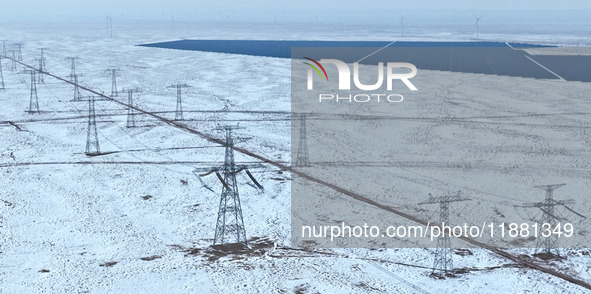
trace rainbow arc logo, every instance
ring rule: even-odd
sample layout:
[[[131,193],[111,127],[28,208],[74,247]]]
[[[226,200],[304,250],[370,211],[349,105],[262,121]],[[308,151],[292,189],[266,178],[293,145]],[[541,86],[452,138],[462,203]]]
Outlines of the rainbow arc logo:
[[[327,74],[323,66],[317,61],[311,58],[305,57],[304,58],[314,63],[316,65],[310,63],[308,62],[302,62],[305,64],[311,67],[317,72],[321,79],[325,79],[327,82],[328,80]],[[322,70],[323,74],[324,72],[324,78],[318,68],[318,67]],[[314,66],[317,65],[319,67]]]

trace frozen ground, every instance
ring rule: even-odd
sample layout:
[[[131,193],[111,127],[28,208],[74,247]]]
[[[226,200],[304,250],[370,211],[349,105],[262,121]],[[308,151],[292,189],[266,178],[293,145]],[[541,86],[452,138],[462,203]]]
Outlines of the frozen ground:
[[[248,238],[268,238],[276,243],[277,248],[264,239],[253,243],[257,249],[250,253],[223,256],[208,249],[213,233],[220,187],[214,178],[204,179],[217,193],[204,189],[190,171],[195,167],[209,166],[223,159],[223,148],[145,116],[138,116],[138,128],[125,128],[126,110],[111,102],[97,102],[99,137],[102,152],[123,151],[90,159],[84,155],[87,103],[71,102],[73,87],[48,77],[37,87],[42,114],[26,114],[29,94],[28,76],[10,72],[10,63],[3,60],[6,89],[0,93],[0,120],[14,123],[1,125],[0,162],[2,169],[0,202],[0,293],[454,293],[584,293],[583,288],[533,270],[516,267],[508,261],[485,250],[471,249],[473,255],[455,256],[455,267],[474,269],[454,279],[434,280],[428,276],[433,249],[351,249],[304,251],[289,249],[290,175],[269,166],[254,172],[266,189],[261,195],[245,184],[240,188]],[[2,24],[2,39],[24,43],[24,63],[34,64],[40,47],[46,47],[47,71],[66,77],[71,70],[66,56],[78,56],[77,72],[81,74],[80,83],[96,90],[110,92],[110,80],[104,70],[109,67],[120,67],[119,88],[141,88],[135,97],[139,107],[152,111],[170,111],[163,116],[174,117],[175,91],[165,87],[173,83],[186,82],[193,86],[184,95],[187,124],[217,136],[213,129],[220,120],[238,122],[247,128],[240,133],[253,138],[238,145],[272,159],[288,162],[290,157],[289,89],[290,61],[282,59],[139,47],[133,45],[179,38],[272,39],[348,39],[391,40],[391,32],[371,28],[339,31],[334,28],[238,26],[203,25],[167,27],[138,23],[114,25],[114,39],[106,39],[102,24]],[[546,264],[588,281],[591,264],[587,250],[576,250],[569,253],[568,260]],[[494,40],[521,41],[541,40],[545,43],[581,43],[582,35],[562,36],[527,35],[520,34],[487,36]],[[507,111],[508,101],[489,101],[486,105],[461,97],[451,97],[458,113],[469,110],[484,114],[496,105]],[[407,39],[465,39],[470,34],[435,32],[436,38],[425,31]],[[588,138],[589,119],[580,115],[574,119],[563,117],[559,119],[578,125],[577,134]],[[560,104],[566,110],[587,111],[582,97],[571,105]],[[589,154],[585,146],[576,146],[571,152]],[[237,161],[252,162],[252,158],[237,154]],[[168,164],[150,164],[150,162],[180,162]],[[123,161],[144,164],[116,164]],[[272,110],[276,113],[247,112]],[[524,249],[517,254],[533,253]],[[443,110],[436,115],[450,115]]]

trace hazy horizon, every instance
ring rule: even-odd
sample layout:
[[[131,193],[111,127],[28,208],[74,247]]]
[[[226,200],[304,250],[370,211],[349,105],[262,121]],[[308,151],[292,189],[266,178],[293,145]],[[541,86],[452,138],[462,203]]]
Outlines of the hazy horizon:
[[[591,11],[591,1],[570,1],[566,3],[545,0],[537,1],[466,1],[445,1],[425,0],[397,3],[390,1],[377,1],[365,2],[362,7],[357,1],[325,1],[320,3],[308,0],[299,2],[260,0],[254,4],[233,0],[220,3],[209,1],[195,1],[181,0],[168,3],[154,0],[102,1],[83,1],[63,0],[59,1],[37,0],[23,0],[3,3],[0,13],[0,22],[88,21],[102,22],[108,14],[116,21],[131,20],[178,22],[289,23],[346,24],[388,24],[400,22],[401,17],[405,17],[405,24],[411,25],[448,24],[460,24],[474,22],[474,15],[482,16],[481,25],[517,25],[522,24],[591,25],[591,21],[588,16]]]

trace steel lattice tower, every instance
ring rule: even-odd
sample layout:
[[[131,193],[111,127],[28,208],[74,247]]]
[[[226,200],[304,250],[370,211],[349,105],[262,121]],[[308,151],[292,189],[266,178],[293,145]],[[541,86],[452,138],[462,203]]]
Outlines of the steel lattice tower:
[[[46,48],[39,48],[40,51],[39,68],[38,83],[44,83],[44,75],[43,75],[46,69],[46,63],[45,59],[44,52]]]
[[[133,92],[138,92],[138,90],[129,89],[128,91],[127,89],[128,95],[128,108],[127,125],[125,125],[129,128],[134,127],[136,127],[135,114],[134,106],[133,101]]]
[[[43,83],[44,82],[43,78],[43,74],[42,73],[44,72],[43,65],[43,59],[38,59],[39,65],[39,67],[38,72],[39,70],[38,78],[37,82],[39,83]]]
[[[72,76],[70,77],[73,78],[74,89],[73,96],[73,101],[77,101],[81,100],[81,94],[79,89],[78,78],[79,74],[70,75]]]
[[[307,128],[306,126],[307,114],[303,113],[298,116],[300,121],[299,136],[298,148],[297,153],[295,165],[305,167],[309,166],[309,157],[307,139]]]
[[[176,104],[175,119],[176,121],[183,120],[184,120],[182,102],[182,98],[181,91],[182,93],[182,88],[186,88],[190,87],[189,85],[185,84],[175,84],[177,85],[172,85],[166,88],[176,88],[177,92],[177,99]]]
[[[66,59],[71,61],[71,66],[70,81],[74,82],[74,79],[76,75],[76,69],[75,60],[79,58],[77,57],[67,57]]]
[[[112,68],[105,70],[110,73],[112,85],[111,93],[111,97],[117,97],[118,95],[118,93],[116,79],[118,69]]]
[[[16,71],[16,59],[15,54],[16,54],[15,50],[11,50],[12,57],[11,62],[12,60],[11,65],[11,70],[12,72]]]
[[[559,215],[556,206],[563,206],[568,210],[578,216],[584,218],[584,216],[576,212],[572,208],[568,208],[567,204],[575,204],[574,200],[554,200],[553,191],[567,184],[554,184],[552,185],[533,186],[536,188],[541,189],[546,191],[546,195],[544,201],[542,202],[531,203],[518,206],[516,207],[531,208],[539,208],[542,212],[541,219],[533,220],[540,224],[550,224],[550,228],[553,229],[556,227],[558,221],[562,221],[569,222],[569,220]],[[559,237],[554,234],[550,234],[550,236],[546,238],[542,237],[538,237],[536,241],[536,253],[541,251],[546,254],[550,254],[560,256],[558,241]]]
[[[18,56],[17,54],[18,60],[18,61],[22,61],[23,60],[22,53],[22,48],[23,44],[21,43],[16,43],[13,45],[17,46],[17,50]]]
[[[3,76],[2,60],[2,56],[0,56],[0,89],[5,89],[5,86]]]
[[[557,185],[535,186],[535,188],[546,190],[546,196],[544,202],[538,204],[539,208],[543,211],[543,215],[540,223],[550,223],[553,229],[555,226],[557,217],[555,215],[554,209],[556,205],[563,205],[555,201],[553,197],[553,191],[558,188],[563,186],[566,184],[555,184]],[[543,247],[544,253],[551,254],[552,248],[557,250],[558,238],[557,236],[552,235],[548,238],[543,239],[539,237],[536,242],[536,252]]]
[[[223,185],[220,199],[213,245],[217,244],[222,245],[233,242],[242,244],[248,247],[240,200],[236,175],[244,170],[252,182],[251,186],[264,192],[264,187],[256,180],[249,170],[249,168],[263,168],[261,164],[237,165],[234,158],[234,143],[238,140],[245,140],[250,138],[237,138],[233,136],[233,130],[242,128],[237,125],[231,126],[217,127],[216,130],[220,130],[225,132],[224,146],[225,150],[224,164],[220,167],[206,168],[197,168],[193,171],[205,188],[213,192],[212,189],[202,182],[200,178],[214,173]]]
[[[91,156],[96,155],[100,155],[100,149],[96,124],[95,105],[95,99],[93,95],[88,98],[89,105],[88,122],[86,147],[85,154]]]
[[[20,73],[26,74],[30,74],[31,79],[30,88],[30,100],[29,107],[27,111],[29,113],[40,113],[39,106],[37,93],[36,80],[35,75],[36,71],[34,70],[24,70],[24,71]]]
[[[235,126],[225,126],[219,129],[225,130],[225,151],[224,164],[221,169],[223,184],[219,207],[214,240],[214,244],[225,244],[230,238],[234,239],[237,243],[247,244],[246,234],[244,224],[236,177],[237,170],[234,158],[234,140],[232,136],[232,131],[241,127]],[[219,172],[217,177],[220,177]]]
[[[557,185],[534,186],[537,188],[545,190],[546,194],[544,201],[545,202],[539,203],[539,208],[543,211],[543,215],[540,224],[549,223],[553,229],[556,225],[555,206],[563,204],[555,201],[553,197],[553,191],[558,188],[563,186],[566,184],[556,184]],[[558,250],[558,237],[551,234],[550,238],[538,238],[536,241],[536,251],[543,249],[544,253],[551,254],[552,249]],[[557,254],[559,256],[558,251]]]
[[[7,57],[6,42],[6,40],[2,40],[3,44],[3,48],[2,55],[5,57]]]
[[[453,253],[451,245],[450,231],[446,235],[442,228],[441,235],[437,240],[437,246],[432,270],[432,273],[438,272],[445,274],[454,274],[453,265]],[[467,201],[471,199],[461,196],[459,191],[456,195],[447,195],[434,197],[430,194],[428,200],[418,204],[439,204],[439,224],[444,224],[449,225],[449,205],[453,202]]]

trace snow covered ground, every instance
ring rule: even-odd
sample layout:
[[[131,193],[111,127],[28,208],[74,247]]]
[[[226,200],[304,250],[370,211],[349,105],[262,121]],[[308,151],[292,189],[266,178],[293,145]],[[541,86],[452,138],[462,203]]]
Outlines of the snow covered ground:
[[[473,269],[455,278],[440,280],[429,277],[433,249],[322,249],[307,251],[290,248],[290,175],[270,166],[253,172],[265,187],[265,194],[259,194],[241,178],[241,196],[247,236],[253,239],[251,252],[225,255],[210,249],[221,187],[214,177],[204,179],[216,193],[205,189],[191,172],[193,168],[219,164],[223,159],[223,149],[203,139],[143,115],[137,115],[138,128],[126,128],[126,109],[112,102],[96,101],[98,133],[102,152],[122,151],[89,159],[85,154],[87,102],[72,102],[73,87],[49,77],[37,87],[41,114],[28,114],[29,94],[29,76],[10,71],[10,62],[3,59],[5,90],[0,92],[0,121],[12,121],[0,125],[0,163],[2,174],[0,183],[0,293],[523,293],[586,293],[583,288],[546,274],[520,267],[483,249],[470,249],[473,255],[455,256],[455,267]],[[239,135],[252,138],[237,145],[278,161],[290,162],[290,60],[283,59],[140,47],[134,45],[181,38],[230,39],[392,40],[392,32],[374,28],[358,28],[350,30],[296,26],[181,25],[172,27],[145,23],[114,23],[114,38],[105,38],[104,24],[3,24],[0,39],[23,43],[23,62],[35,65],[41,47],[46,48],[47,71],[66,78],[70,72],[69,56],[76,56],[80,84],[99,91],[110,92],[111,82],[105,68],[120,68],[119,88],[141,88],[134,97],[138,107],[151,111],[164,111],[163,116],[174,118],[176,92],[167,85],[185,82],[193,86],[184,93],[185,117],[188,125],[221,138],[222,134],[212,131],[219,123],[241,123]],[[585,250],[572,250],[565,261],[554,261],[546,264],[591,282],[589,252]],[[584,34],[562,35],[529,35],[523,34],[480,36],[491,40],[514,41],[536,41],[555,44],[582,44]],[[471,34],[426,32],[403,38],[409,40],[466,40]],[[491,110],[461,96],[452,98],[455,106],[481,112]],[[581,125],[579,136],[587,135],[588,118],[582,116],[571,122]],[[587,111],[582,97],[571,105],[565,104],[559,107]],[[237,162],[253,162],[252,158],[236,153]],[[507,101],[488,101],[487,106],[503,106]],[[522,249],[515,254],[532,254],[531,250]],[[116,99],[126,101],[125,92]],[[589,153],[581,147],[576,152]],[[478,76],[465,74],[468,79]]]

